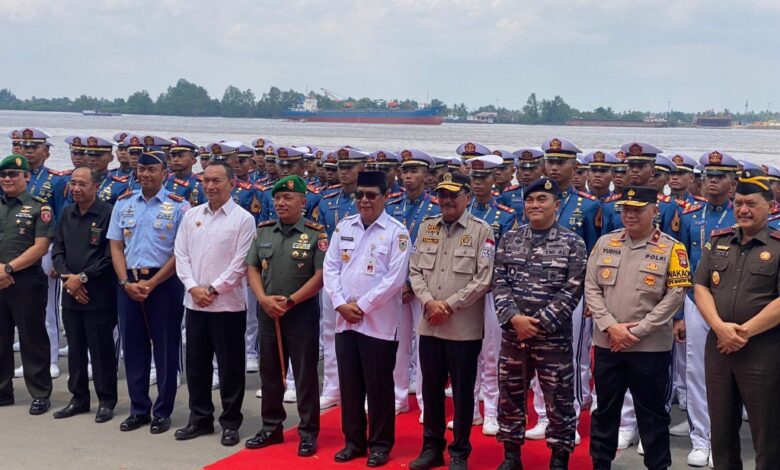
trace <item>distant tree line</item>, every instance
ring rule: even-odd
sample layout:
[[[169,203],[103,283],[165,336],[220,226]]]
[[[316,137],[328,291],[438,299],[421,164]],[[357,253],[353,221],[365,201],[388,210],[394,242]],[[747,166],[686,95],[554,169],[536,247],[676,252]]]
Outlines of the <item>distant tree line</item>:
[[[82,95],[75,99],[67,98],[36,98],[20,99],[9,89],[0,89],[0,109],[13,110],[77,112],[92,110],[115,113],[150,115],[247,117],[264,118],[282,118],[285,110],[300,104],[306,96],[302,93],[292,90],[285,91],[273,86],[259,97],[250,89],[243,90],[231,85],[226,88],[220,101],[210,97],[206,89],[185,79],[179,79],[175,85],[169,87],[154,100],[146,90],[136,91],[126,98],[116,98],[112,100]],[[580,111],[566,103],[562,97],[556,96],[552,99],[540,99],[532,92],[522,109],[515,110],[489,105],[470,110],[462,103],[449,106],[437,99],[432,99],[430,105],[443,107],[443,115],[460,119],[482,112],[496,112],[496,122],[522,124],[562,124],[571,119],[623,120],[634,121],[662,117],[671,125],[691,123],[696,115],[729,114],[736,121],[746,123],[780,118],[780,113],[762,112],[733,113],[727,109],[720,112],[710,110],[700,113],[690,113],[675,111],[660,114],[640,111],[615,112],[611,107],[598,107],[591,111]],[[348,107],[363,109],[374,109],[388,106],[388,101],[368,98],[336,98],[331,94],[311,94],[317,98],[319,109],[337,109]],[[421,104],[414,100],[391,100],[392,106],[404,109],[415,109]]]

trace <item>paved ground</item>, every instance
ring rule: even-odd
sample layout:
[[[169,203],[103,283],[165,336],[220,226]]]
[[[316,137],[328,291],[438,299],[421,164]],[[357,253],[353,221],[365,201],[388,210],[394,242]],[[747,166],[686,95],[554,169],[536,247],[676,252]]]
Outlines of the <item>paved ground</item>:
[[[94,424],[92,412],[64,420],[53,420],[51,411],[45,415],[34,417],[27,414],[30,401],[22,379],[14,379],[17,404],[0,409],[0,463],[2,469],[41,469],[46,468],[87,470],[94,469],[134,470],[139,469],[196,469],[241,450],[241,445],[231,448],[222,447],[219,442],[220,434],[219,426],[215,435],[184,442],[174,441],[173,430],[186,424],[188,395],[185,384],[178,390],[176,407],[172,419],[172,430],[162,435],[151,435],[146,427],[130,433],[119,432],[119,424],[126,416],[129,410],[126,383],[120,370],[119,397],[114,420],[103,424]],[[255,398],[255,392],[259,386],[259,374],[247,374],[247,389],[243,408],[245,419],[240,432],[242,440],[254,434],[259,427],[259,399]],[[54,381],[54,392],[52,396],[52,412],[68,403],[66,358],[61,358],[62,376]],[[632,470],[644,468],[640,457],[633,446],[619,455],[612,466],[617,470]],[[688,439],[672,437],[673,469],[687,469],[686,458],[690,443]],[[754,469],[752,447],[746,425],[744,426],[742,443],[747,469]],[[288,416],[286,427],[298,423],[294,405],[287,405]],[[672,423],[679,423],[685,415],[675,408]],[[219,396],[215,391],[214,400],[219,412]],[[17,353],[17,366],[20,361]]]

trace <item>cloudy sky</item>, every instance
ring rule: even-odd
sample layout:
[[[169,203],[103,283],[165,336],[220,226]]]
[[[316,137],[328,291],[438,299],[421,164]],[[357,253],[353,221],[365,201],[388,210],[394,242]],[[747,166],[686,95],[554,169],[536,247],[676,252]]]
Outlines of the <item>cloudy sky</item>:
[[[780,0],[363,0],[359,1],[321,0],[0,0],[0,37],[7,66],[0,80],[0,88],[9,88],[20,97],[80,96],[126,97],[135,90],[146,89],[155,97],[182,76],[207,88],[212,96],[220,98],[227,84],[253,89],[258,96],[272,85],[299,90],[327,88],[341,95],[424,99],[429,96],[474,107],[485,103],[520,108],[532,91],[541,99],[560,95],[575,108],[588,109],[603,105],[620,110],[632,109],[666,111],[668,105],[677,110],[744,109],[746,99],[753,110],[780,110]]]

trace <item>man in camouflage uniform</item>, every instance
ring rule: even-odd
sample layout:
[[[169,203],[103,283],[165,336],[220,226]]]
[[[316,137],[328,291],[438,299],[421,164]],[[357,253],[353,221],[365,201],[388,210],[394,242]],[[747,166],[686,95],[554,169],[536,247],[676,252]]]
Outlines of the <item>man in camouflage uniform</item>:
[[[494,293],[498,322],[503,331],[499,363],[499,377],[498,440],[504,443],[505,459],[499,470],[523,469],[519,451],[525,436],[527,392],[531,377],[536,371],[543,392],[549,424],[546,430],[548,445],[552,450],[550,469],[566,469],[575,444],[576,417],[574,407],[574,371],[572,345],[572,314],[582,295],[587,254],[584,241],[575,233],[559,225],[556,220],[556,213],[560,205],[560,191],[556,180],[540,179],[526,187],[524,208],[530,224],[506,233],[499,243],[494,270]]]

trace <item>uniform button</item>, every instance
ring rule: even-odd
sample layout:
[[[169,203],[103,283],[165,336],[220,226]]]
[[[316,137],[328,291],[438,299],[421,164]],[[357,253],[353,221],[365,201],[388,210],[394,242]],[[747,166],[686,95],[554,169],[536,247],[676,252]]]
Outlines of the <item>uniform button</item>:
[[[737,286],[735,286],[731,289],[736,290],[737,288]]]
[[[441,272],[445,272],[445,269],[441,269]]]

